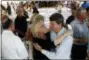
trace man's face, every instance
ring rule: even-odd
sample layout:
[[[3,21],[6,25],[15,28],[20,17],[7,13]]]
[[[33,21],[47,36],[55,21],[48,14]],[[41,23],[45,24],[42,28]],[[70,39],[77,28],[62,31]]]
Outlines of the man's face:
[[[85,20],[87,18],[87,14],[85,13],[81,13],[79,17],[80,17],[81,20]]]
[[[55,21],[51,21],[50,24],[50,29],[54,31],[55,32],[57,32],[57,30],[60,30],[61,26],[61,25],[56,23]]]

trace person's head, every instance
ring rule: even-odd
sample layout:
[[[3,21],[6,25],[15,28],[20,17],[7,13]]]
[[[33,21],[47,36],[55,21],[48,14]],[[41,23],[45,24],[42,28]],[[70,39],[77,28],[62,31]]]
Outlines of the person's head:
[[[33,14],[39,14],[39,12],[37,8],[35,6],[33,9]]]
[[[2,13],[1,18],[1,22],[4,23],[8,18],[8,16],[7,15],[3,15]]]
[[[14,32],[14,30],[15,30],[13,21],[8,18],[2,25],[4,29],[6,29],[10,30]]]
[[[38,15],[34,15],[32,19],[30,20],[32,20],[31,29],[32,35],[35,37],[39,37],[43,34],[47,33],[48,31],[44,24],[44,17],[42,15],[36,14]]]
[[[30,4],[32,8],[36,6],[34,1],[33,0]]]
[[[7,6],[9,6],[9,2],[7,2]]]
[[[78,5],[75,1],[71,3],[71,11],[73,16],[77,15],[76,14],[77,7],[78,8],[80,7]]]
[[[79,7],[76,11],[76,18],[81,21],[85,20],[87,18],[86,9],[80,7],[80,9]]]
[[[1,13],[4,12],[6,12],[6,8],[1,4]]]
[[[72,9],[74,10],[71,10],[73,16],[75,17],[76,15],[76,10]]]
[[[76,5],[75,1],[74,3],[73,1],[71,4],[71,10],[73,10],[77,8]]]
[[[3,9],[1,11],[1,15],[7,15],[7,11]]]
[[[26,11],[28,8],[28,3],[27,2],[23,4],[23,7]]]
[[[50,28],[57,33],[59,32],[64,25],[64,18],[61,14],[57,13],[52,14],[49,18],[50,20]]]
[[[84,1],[84,3],[87,3],[87,1]]]
[[[18,17],[19,16],[21,16],[19,17],[24,16],[24,8],[22,6],[18,6],[16,12]]]

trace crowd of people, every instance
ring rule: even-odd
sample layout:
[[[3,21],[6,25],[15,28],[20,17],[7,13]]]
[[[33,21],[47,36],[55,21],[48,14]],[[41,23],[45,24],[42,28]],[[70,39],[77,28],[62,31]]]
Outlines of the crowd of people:
[[[2,36],[1,44],[2,42],[1,49],[1,59],[28,59],[39,60],[39,59],[43,60],[60,59],[65,59],[78,60],[82,60],[89,59],[89,2],[84,1],[82,5],[81,5],[75,1],[73,1],[69,4],[63,5],[62,3],[64,2],[60,2],[54,7],[53,5],[53,8],[58,7],[57,11],[53,12],[49,17],[45,17],[47,18],[49,19],[49,26],[47,27],[44,22],[45,20],[45,18],[42,14],[41,16],[39,9],[34,1],[30,2],[24,2],[26,3],[21,2],[15,5],[16,4],[10,3],[13,5],[11,6],[7,1],[7,9],[2,3],[1,8],[2,8],[1,11],[1,38]],[[66,22],[65,21],[64,15],[61,13],[62,9],[64,6],[68,7],[70,10],[71,15],[67,17]],[[50,13],[49,11],[48,15]],[[16,14],[15,15],[15,16],[12,15]],[[31,13],[33,14],[30,14]],[[30,15],[32,16],[29,16]]]

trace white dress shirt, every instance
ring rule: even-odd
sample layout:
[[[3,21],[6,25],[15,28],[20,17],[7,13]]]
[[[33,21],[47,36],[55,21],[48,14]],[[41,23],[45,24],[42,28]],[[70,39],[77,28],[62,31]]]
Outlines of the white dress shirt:
[[[48,51],[43,49],[41,52],[50,59],[72,59],[70,58],[72,46],[73,42],[73,40],[72,36],[66,36],[62,41],[62,43],[56,47],[56,51],[54,52]],[[59,36],[63,33],[61,32],[59,32],[58,35]],[[64,29],[63,27],[62,32]],[[61,33],[61,34],[60,35],[60,33]]]
[[[2,34],[2,58],[5,59],[27,59],[28,58],[28,54],[26,49],[23,43],[19,37],[13,34],[13,32],[9,30],[4,30]]]
[[[57,38],[67,30],[64,28],[62,28],[62,30],[56,34],[54,31],[51,31],[50,35],[51,39],[51,41],[53,41],[55,45],[55,42],[56,38]]]

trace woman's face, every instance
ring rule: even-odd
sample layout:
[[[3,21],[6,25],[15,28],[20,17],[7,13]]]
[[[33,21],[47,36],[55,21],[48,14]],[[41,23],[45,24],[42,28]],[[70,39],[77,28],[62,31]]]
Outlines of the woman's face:
[[[44,22],[45,21],[40,21],[38,24],[39,33],[44,34],[48,32],[48,29],[45,27]]]
[[[24,16],[24,9],[22,7],[18,7],[17,15],[20,16]]]

